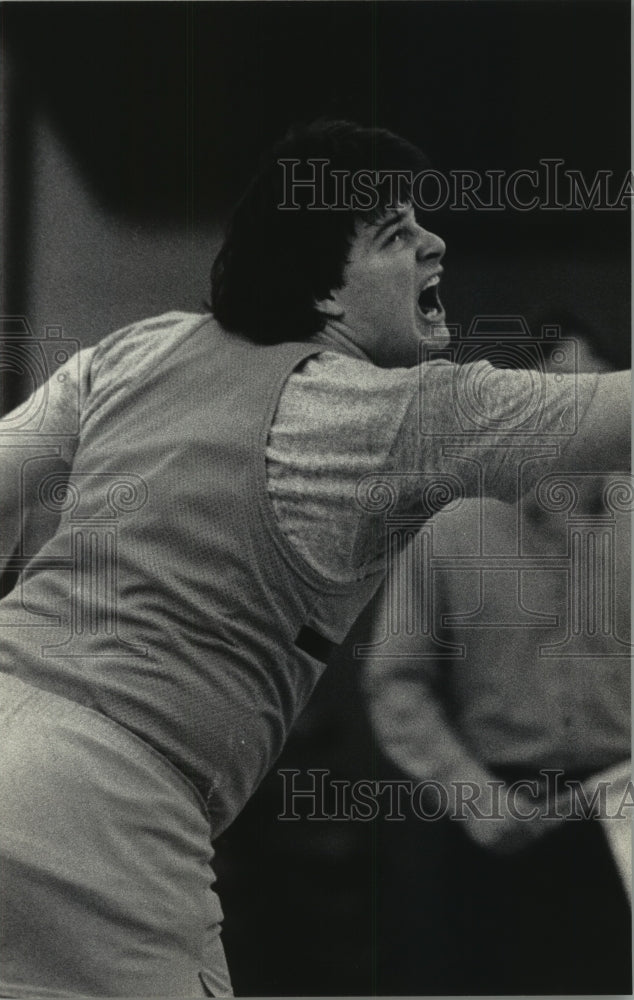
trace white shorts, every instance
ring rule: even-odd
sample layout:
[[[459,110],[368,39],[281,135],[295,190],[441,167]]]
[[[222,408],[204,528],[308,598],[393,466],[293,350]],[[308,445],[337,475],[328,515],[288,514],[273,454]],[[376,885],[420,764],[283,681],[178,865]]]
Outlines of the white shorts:
[[[168,760],[121,726],[97,712],[35,688],[11,676],[0,673],[0,996],[25,998],[94,996],[157,997],[231,996],[231,985],[219,935],[222,912],[212,884],[210,829],[204,803],[194,787]]]

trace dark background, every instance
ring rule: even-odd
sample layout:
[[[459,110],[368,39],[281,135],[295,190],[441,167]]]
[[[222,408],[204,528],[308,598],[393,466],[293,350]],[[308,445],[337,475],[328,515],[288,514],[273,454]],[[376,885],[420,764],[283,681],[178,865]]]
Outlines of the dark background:
[[[174,308],[197,310],[208,294],[207,276],[229,206],[252,171],[260,152],[292,122],[334,115],[388,127],[422,145],[438,170],[536,169],[540,158],[559,157],[591,181],[597,170],[612,170],[616,192],[629,169],[629,5],[626,0],[489,0],[410,2],[245,3],[8,3],[2,8],[3,90],[3,314],[24,318],[37,338],[53,323],[84,346],[133,319]],[[461,901],[459,870],[450,864],[453,832],[431,823],[421,830],[377,823],[281,822],[282,782],[274,772],[218,847],[219,886],[227,917],[225,938],[237,992],[264,995],[495,992],[498,945],[476,929],[494,909],[491,899]],[[629,216],[625,211],[442,212],[424,221],[448,242],[443,296],[450,321],[466,325],[478,314],[522,314],[533,324],[562,322],[566,335],[583,328],[608,363],[623,368],[629,359]],[[329,769],[333,777],[351,780],[389,774],[371,738],[350,645],[337,656],[278,766]],[[586,930],[573,925],[574,895],[569,893],[556,920],[571,927],[558,946],[584,954]],[[534,984],[527,967],[540,966],[545,993],[558,991],[548,955],[517,966],[517,993]],[[3,363],[5,408],[31,388]],[[587,993],[601,980],[601,968],[591,979],[590,935],[585,956]],[[486,860],[471,859],[486,888]],[[469,937],[480,946],[479,956],[461,951]],[[604,919],[601,934],[615,934]]]
[[[423,146],[438,168],[530,167],[539,156],[559,155],[575,168],[626,170],[628,163],[628,4],[613,0],[546,0],[479,2],[384,3],[312,3],[5,4],[4,35],[21,90],[40,105],[71,152],[94,194],[109,211],[133,219],[184,224],[193,217],[214,215],[241,189],[258,154],[292,122],[327,114],[387,125]]]
[[[228,208],[252,171],[262,150],[292,123],[327,114],[390,127],[423,146],[438,170],[536,169],[541,158],[558,157],[591,182],[597,170],[611,170],[614,195],[629,169],[629,6],[626,0],[442,0],[425,2],[243,3],[10,3],[3,6],[4,112],[7,150],[4,180],[5,312],[25,313],[35,327],[62,321],[68,335],[87,342],[136,316],[175,307],[198,309],[207,294],[207,274]],[[466,324],[478,313],[520,313],[556,321],[558,311],[575,313],[595,325],[604,350],[621,365],[629,350],[628,212],[601,211],[431,212],[425,222],[448,241],[444,295],[450,320]]]

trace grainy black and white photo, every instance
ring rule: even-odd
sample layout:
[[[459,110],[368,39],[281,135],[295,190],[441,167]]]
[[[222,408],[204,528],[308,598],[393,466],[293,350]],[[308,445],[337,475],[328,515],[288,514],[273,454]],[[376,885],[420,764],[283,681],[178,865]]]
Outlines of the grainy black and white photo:
[[[626,0],[210,0],[83,2],[6,0],[0,14],[2,165],[0,363],[0,997],[13,999],[632,995],[631,553],[631,324],[630,3]]]

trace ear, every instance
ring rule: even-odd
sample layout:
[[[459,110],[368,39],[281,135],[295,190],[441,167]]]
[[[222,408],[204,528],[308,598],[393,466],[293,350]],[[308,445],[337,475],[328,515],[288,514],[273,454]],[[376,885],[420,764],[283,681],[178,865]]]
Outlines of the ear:
[[[338,319],[342,318],[344,314],[344,310],[341,304],[340,304],[332,294],[323,299],[315,301],[315,309],[324,316],[333,319]]]

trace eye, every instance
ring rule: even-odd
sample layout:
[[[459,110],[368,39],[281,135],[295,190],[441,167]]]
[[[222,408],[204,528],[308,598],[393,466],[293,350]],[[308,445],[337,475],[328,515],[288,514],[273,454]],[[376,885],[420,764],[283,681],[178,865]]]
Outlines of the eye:
[[[393,232],[385,241],[384,246],[394,245],[402,241],[405,237],[407,233],[407,227],[400,227]]]

